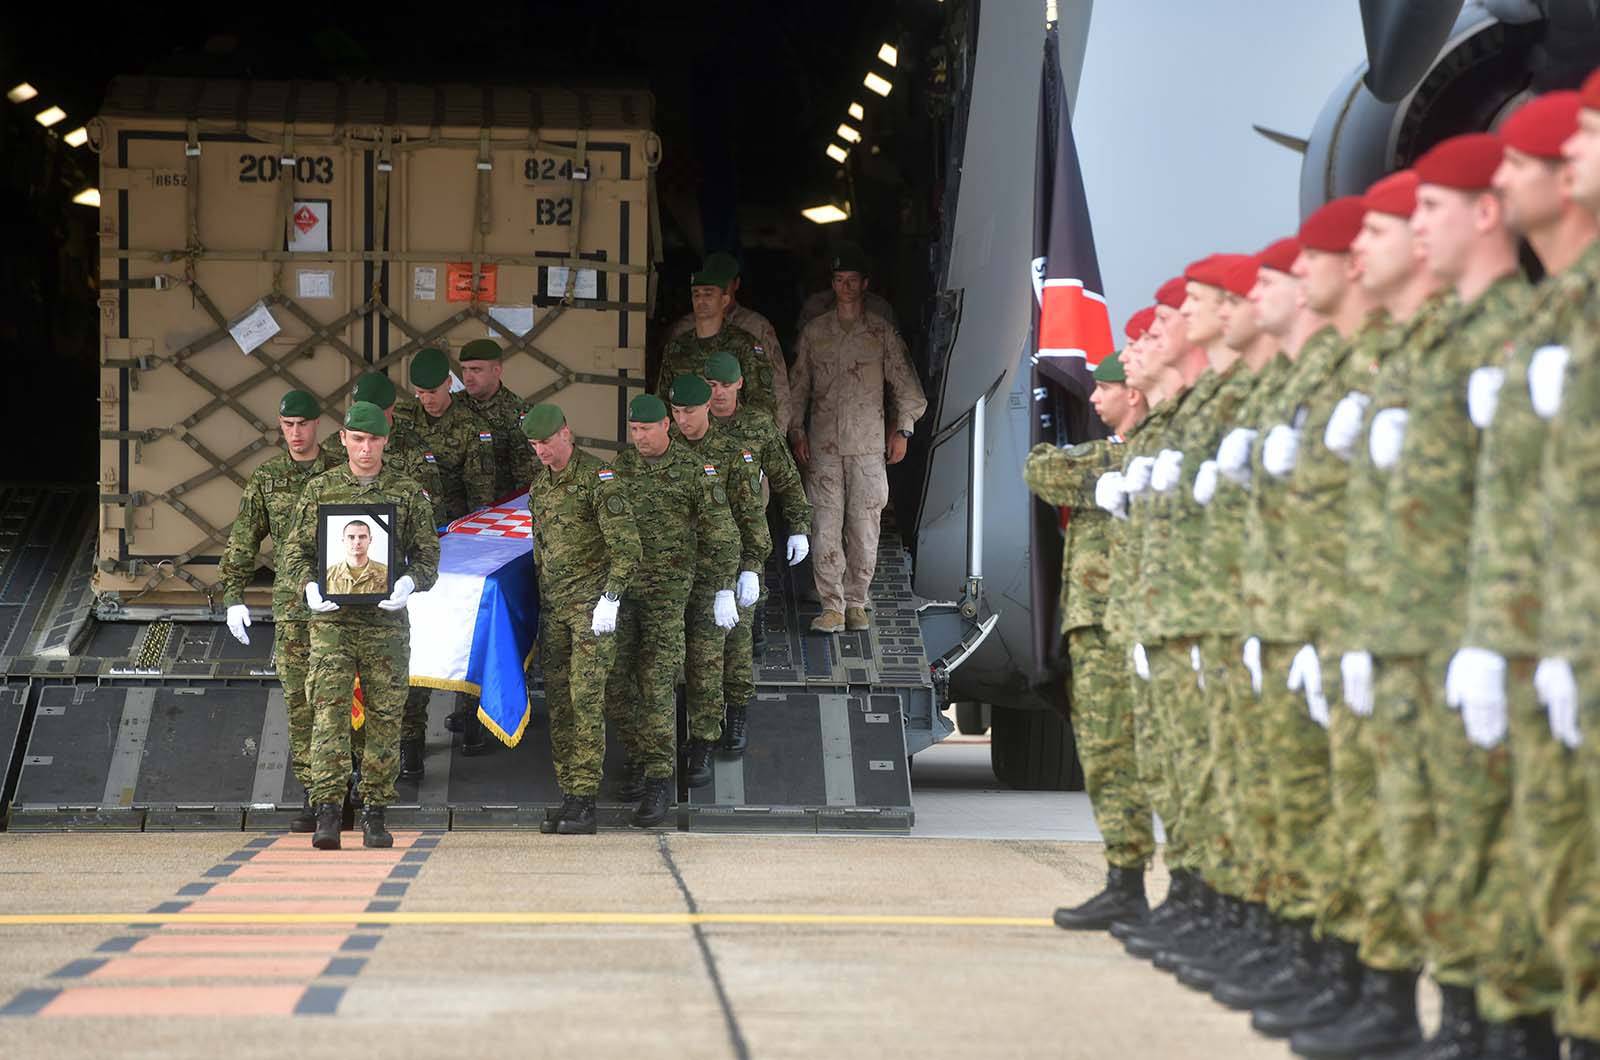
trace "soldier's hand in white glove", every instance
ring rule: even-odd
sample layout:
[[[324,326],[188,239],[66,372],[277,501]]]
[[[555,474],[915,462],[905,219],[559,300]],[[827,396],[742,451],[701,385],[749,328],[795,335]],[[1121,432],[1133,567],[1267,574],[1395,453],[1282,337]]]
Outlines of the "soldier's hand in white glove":
[[[1331,416],[1324,434],[1324,444],[1332,452],[1343,460],[1349,461],[1353,455],[1360,433],[1366,410],[1370,405],[1371,399],[1368,395],[1352,391],[1339,402]]]
[[[1151,478],[1151,487],[1158,492],[1169,492],[1177,486],[1181,478],[1183,454],[1180,450],[1164,449],[1159,454],[1153,466]]]
[[[1536,413],[1543,419],[1548,420],[1554,417],[1559,409],[1563,394],[1565,371],[1571,355],[1565,346],[1551,345],[1537,349],[1530,362],[1528,373],[1528,384],[1531,403]]]
[[[713,616],[716,625],[724,630],[731,630],[738,624],[738,611],[733,591],[727,590],[720,590],[715,594],[714,601]]]
[[[327,613],[340,609],[338,604],[324,599],[316,582],[309,582],[304,589],[304,595],[308,608],[312,611],[318,613]]]
[[[760,583],[757,574],[751,571],[740,571],[737,582],[737,606],[746,608],[751,606],[759,599],[760,589]]]
[[[407,605],[409,598],[415,590],[414,580],[408,575],[402,575],[396,582],[390,596],[377,604],[379,609],[392,612],[404,609]]]
[[[786,557],[788,565],[793,566],[803,562],[810,552],[807,534],[791,534],[787,540],[786,547]]]
[[[251,625],[251,621],[247,604],[236,604],[228,606],[226,614],[226,624],[230,632],[239,643],[247,645],[251,642],[246,629]]]
[[[1363,651],[1345,653],[1341,658],[1340,666],[1343,697],[1351,712],[1361,717],[1370,717],[1374,709],[1373,659],[1370,653]]]
[[[597,636],[613,633],[616,628],[618,614],[620,607],[620,599],[610,599],[603,595],[595,606],[592,616],[592,632]]]
[[[1468,410],[1471,421],[1479,430],[1487,429],[1492,423],[1496,415],[1499,394],[1505,380],[1505,370],[1497,366],[1485,366],[1477,369],[1469,376],[1468,391]]]
[[[1197,504],[1203,507],[1208,506],[1215,494],[1218,481],[1218,464],[1214,459],[1202,462],[1197,471],[1192,493]]]
[[[1473,706],[1504,711],[1506,702],[1505,682],[1506,676],[1506,662],[1502,656],[1486,649],[1468,647],[1457,650],[1447,668],[1445,693],[1446,704],[1451,708],[1464,709]]]
[[[1154,459],[1150,457],[1138,457],[1131,461],[1127,471],[1123,474],[1124,481],[1123,485],[1124,491],[1129,497],[1137,496],[1149,489],[1154,468]]]
[[[1136,675],[1141,679],[1146,681],[1150,680],[1150,673],[1147,654],[1142,643],[1135,643],[1132,650],[1132,658]]]
[[[1299,431],[1284,423],[1271,428],[1263,444],[1262,463],[1265,470],[1276,478],[1284,478],[1292,472],[1297,462],[1299,437]]]
[[[1223,440],[1218,450],[1217,461],[1219,473],[1242,486],[1248,487],[1251,480],[1251,469],[1250,458],[1251,448],[1258,433],[1256,430],[1245,428],[1234,428]]]
[[[1577,749],[1583,741],[1578,718],[1578,689],[1572,668],[1566,658],[1542,658],[1536,670],[1534,682],[1538,699],[1546,707],[1551,735],[1569,749]]]
[[[1323,728],[1327,728],[1330,721],[1327,702],[1322,690],[1320,663],[1314,646],[1308,644],[1302,647],[1292,661],[1286,686],[1292,691],[1303,691],[1308,705],[1308,712],[1312,719]]]
[[[1123,476],[1121,472],[1111,471],[1102,474],[1096,482],[1095,493],[1095,504],[1116,518],[1123,519],[1127,518]]]
[[[1243,643],[1242,660],[1245,667],[1250,676],[1252,690],[1258,696],[1262,693],[1262,686],[1261,644],[1259,638],[1252,636]]]
[[[1369,452],[1374,465],[1381,470],[1390,470],[1398,461],[1402,452],[1409,415],[1406,409],[1391,408],[1379,411],[1374,417],[1369,434]]]

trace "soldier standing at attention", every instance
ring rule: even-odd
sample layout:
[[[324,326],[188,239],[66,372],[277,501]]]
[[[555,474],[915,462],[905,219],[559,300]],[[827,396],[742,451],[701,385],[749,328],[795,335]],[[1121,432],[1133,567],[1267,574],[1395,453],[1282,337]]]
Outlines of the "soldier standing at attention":
[[[765,353],[771,367],[775,408],[769,412],[775,417],[780,438],[786,437],[789,409],[789,386],[787,378],[787,365],[774,328],[765,316],[740,304],[737,299],[742,283],[739,263],[732,255],[724,252],[716,252],[705,257],[704,272],[731,277],[726,288],[729,301],[724,317],[726,324],[742,329],[752,335],[758,350]],[[692,311],[674,323],[669,330],[668,338],[673,339],[692,331],[696,323]]]
[[[678,334],[667,342],[658,373],[655,391],[663,400],[670,400],[670,388],[674,379],[683,374],[701,375],[708,358],[715,352],[726,351],[737,357],[747,383],[746,402],[777,419],[780,379],[786,396],[788,383],[785,376],[776,374],[766,352],[753,335],[726,318],[732,302],[731,287],[736,277],[726,266],[708,259],[704,268],[691,276],[691,294],[693,330]]]
[[[315,477],[304,487],[287,551],[288,573],[302,586],[311,617],[308,697],[314,715],[310,796],[318,814],[313,843],[318,849],[339,849],[342,803],[351,769],[350,713],[357,672],[361,677],[366,717],[361,782],[363,844],[369,847],[392,847],[392,838],[385,828],[385,807],[393,800],[399,763],[399,735],[409,667],[409,625],[403,611],[412,592],[432,588],[438,574],[439,546],[430,508],[417,482],[383,465],[383,452],[391,428],[381,408],[357,401],[346,414],[341,440],[349,457],[347,463]],[[324,599],[316,581],[318,510],[323,503],[393,504],[396,522],[390,533],[390,564],[401,572],[389,597],[372,607],[343,607]]]
[[[230,633],[242,644],[249,644],[250,617],[243,593],[253,574],[262,539],[270,535],[279,554],[274,566],[272,598],[274,648],[273,659],[285,697],[291,744],[291,769],[307,793],[299,814],[290,823],[291,832],[312,832],[316,822],[309,795],[312,717],[305,690],[310,653],[309,618],[297,584],[287,577],[283,555],[301,489],[309,479],[334,465],[334,457],[317,444],[316,431],[320,410],[317,400],[305,391],[291,390],[279,402],[278,421],[285,451],[257,467],[246,483],[218,570]]]
[[[543,825],[540,830],[560,834],[595,834],[595,800],[600,785],[604,752],[604,710],[607,680],[615,659],[617,619],[622,595],[631,588],[642,564],[642,547],[627,489],[610,465],[577,448],[561,408],[540,403],[523,416],[522,430],[543,466],[533,476],[527,500],[534,530],[540,594],[539,650],[550,722],[551,750],[564,801],[558,818]]]
[[[503,384],[502,350],[493,339],[484,338],[467,342],[460,351],[461,377],[466,393],[466,403],[489,425],[494,438],[495,473],[494,500],[504,499],[524,491],[534,471],[532,455],[521,433],[520,421],[527,410],[525,403]]]
[[[865,257],[843,252],[832,262],[836,308],[812,320],[800,334],[791,382],[790,441],[805,479],[815,516],[814,574],[822,609],[810,629],[825,633],[870,628],[866,605],[877,556],[882,511],[889,499],[886,466],[902,460],[916,422],[926,410],[927,400],[901,337],[883,318],[865,309],[861,300],[869,282]],[[886,413],[883,396],[887,385],[891,407]]]
[[[618,476],[626,484],[636,521],[650,529],[640,536],[644,559],[632,587],[624,594],[618,619],[616,658],[606,684],[606,718],[619,728],[628,754],[628,768],[620,794],[628,801],[640,801],[631,823],[639,827],[657,826],[666,816],[676,743],[675,690],[677,673],[685,660],[685,620],[690,594],[697,582],[716,587],[714,606],[721,620],[737,616],[734,592],[741,546],[723,477],[708,470],[689,445],[671,436],[667,406],[655,395],[641,394],[631,401],[629,430],[631,445],[614,463]]]

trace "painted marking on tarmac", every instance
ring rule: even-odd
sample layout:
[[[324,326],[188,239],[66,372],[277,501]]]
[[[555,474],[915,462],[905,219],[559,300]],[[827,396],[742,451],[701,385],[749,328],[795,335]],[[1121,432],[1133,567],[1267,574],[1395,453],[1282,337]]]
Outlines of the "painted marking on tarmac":
[[[697,924],[719,925],[913,927],[1037,928],[1054,926],[1051,918],[1026,917],[940,915],[753,913],[676,913],[484,911],[395,912],[361,913],[361,921],[384,926],[415,925],[516,925],[681,926]],[[30,926],[117,925],[132,923],[243,925],[311,925],[350,922],[350,913],[286,912],[234,912],[210,911],[157,916],[146,913],[78,913],[0,914],[0,928]]]

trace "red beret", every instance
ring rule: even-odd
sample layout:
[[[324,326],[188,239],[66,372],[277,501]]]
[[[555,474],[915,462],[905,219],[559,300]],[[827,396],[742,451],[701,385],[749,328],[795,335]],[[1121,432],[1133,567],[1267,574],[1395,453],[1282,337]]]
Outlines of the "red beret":
[[[1138,339],[1146,333],[1155,319],[1155,306],[1148,306],[1136,312],[1129,318],[1125,326],[1125,334],[1129,340],[1133,341]]]
[[[1225,288],[1225,275],[1224,268],[1226,255],[1213,254],[1190,264],[1184,271],[1184,280],[1219,288]]]
[[[1359,230],[1367,207],[1360,196],[1346,196],[1329,202],[1312,213],[1301,225],[1298,236],[1302,248],[1334,253],[1347,253]]]
[[[1154,297],[1158,304],[1174,309],[1180,308],[1187,297],[1186,281],[1181,277],[1176,277],[1165,282],[1157,291]]]
[[[1581,107],[1589,109],[1600,110],[1600,69],[1597,69],[1588,76],[1582,85],[1579,92]]]
[[[1497,131],[1506,146],[1536,157],[1552,160],[1559,160],[1561,144],[1577,130],[1577,113],[1581,107],[1579,93],[1571,91],[1555,91],[1538,97],[1525,104],[1509,116]]]
[[[1419,182],[1418,175],[1412,170],[1403,170],[1384,177],[1373,183],[1360,201],[1366,211],[1387,214],[1402,218],[1409,218],[1416,208],[1416,192]]]
[[[1298,239],[1292,236],[1275,241],[1254,256],[1259,268],[1267,268],[1288,274],[1302,249]]]
[[[1222,281],[1221,286],[1229,292],[1240,297],[1247,297],[1256,280],[1259,266],[1254,256],[1239,254],[1223,254],[1217,256]]]
[[[1449,138],[1436,145],[1416,160],[1413,169],[1421,183],[1437,185],[1464,191],[1488,190],[1493,174],[1503,158],[1504,149],[1500,138],[1490,133],[1470,133]]]

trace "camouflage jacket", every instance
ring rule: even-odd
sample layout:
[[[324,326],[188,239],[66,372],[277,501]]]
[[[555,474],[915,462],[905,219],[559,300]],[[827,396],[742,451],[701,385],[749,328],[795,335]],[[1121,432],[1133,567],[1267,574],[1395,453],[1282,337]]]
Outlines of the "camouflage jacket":
[[[1122,443],[1107,438],[1062,448],[1044,442],[1033,447],[1024,463],[1023,478],[1030,491],[1050,505],[1072,508],[1067,524],[1059,606],[1061,632],[1102,623],[1110,580],[1110,551],[1114,519],[1094,504],[1094,490],[1100,475],[1120,465]]]
[[[509,498],[525,490],[537,463],[521,429],[521,420],[529,406],[502,383],[487,401],[479,401],[462,392],[456,395],[456,400],[462,400],[489,425],[493,438],[495,468],[494,497],[496,501]]]
[[[1565,658],[1578,668],[1580,686],[1592,672],[1596,655],[1595,628],[1600,615],[1600,482],[1600,331],[1590,310],[1563,337],[1569,350],[1561,403],[1550,423],[1543,463],[1543,524],[1548,545],[1543,564],[1544,606],[1540,634],[1541,655]]]
[[[457,395],[440,417],[422,415],[418,431],[424,443],[433,454],[439,470],[444,498],[444,512],[449,520],[491,505],[497,499],[496,486],[495,436],[489,424],[476,413],[464,398],[464,392]]]
[[[254,574],[262,540],[271,536],[275,550],[282,550],[291,527],[301,490],[311,478],[343,461],[342,449],[332,453],[324,443],[316,458],[305,463],[295,462],[288,452],[281,452],[256,468],[246,483],[219,567],[219,578],[225,607],[243,603],[244,590]],[[302,594],[303,586],[283,577],[284,566],[279,555],[275,566],[272,596],[274,618],[286,621],[305,621],[309,616]]]
[[[1140,612],[1136,590],[1141,578],[1140,562],[1145,516],[1144,505],[1129,505],[1127,520],[1114,520],[1109,550],[1110,579],[1103,624],[1108,631],[1125,641],[1137,640],[1136,627]],[[1153,409],[1137,427],[1129,431],[1119,455],[1121,459],[1119,470],[1125,472],[1132,460],[1142,456],[1153,456],[1159,451],[1161,435],[1176,413],[1180,398],[1172,398]]]
[[[372,483],[359,483],[346,464],[313,477],[303,489],[289,541],[286,559],[291,584],[301,588],[310,581],[321,581],[324,572],[317,569],[318,506],[322,504],[395,504],[397,521],[390,529],[386,560],[396,579],[409,574],[418,592],[429,590],[438,578],[440,547],[428,501],[423,496],[417,482],[385,464]],[[407,619],[405,611],[389,612],[371,606],[346,606],[329,613],[309,613],[310,620],[376,626],[405,626]]]
[[[392,421],[389,440],[384,449],[384,464],[415,480],[422,488],[423,495],[432,506],[435,526],[442,527],[452,520],[445,509],[445,498],[437,459],[411,421],[397,417]],[[337,432],[323,445],[336,457],[335,464],[344,464],[348,458]]]
[[[689,440],[674,428],[674,443],[681,442],[696,454],[706,472],[723,480],[741,539],[739,570],[760,573],[773,547],[760,494],[759,467],[754,452],[740,444],[735,438],[716,423],[711,423],[706,434],[697,440]]]
[[[733,416],[726,419],[714,418],[714,423],[754,454],[761,473],[778,499],[790,534],[809,534],[811,527],[812,509],[805,492],[803,483],[786,440],[767,414],[740,404]]]
[[[655,393],[668,402],[673,379],[680,374],[702,374],[706,363],[712,354],[725,351],[734,355],[739,362],[743,380],[742,399],[751,406],[777,418],[776,383],[772,366],[760,344],[749,332],[726,321],[716,335],[702,340],[692,329],[669,340],[663,352]]]
[[[827,456],[863,456],[884,453],[889,429],[911,431],[927,408],[927,399],[899,334],[880,316],[869,312],[847,326],[832,312],[811,321],[799,337],[791,380],[790,431],[805,430],[812,453]]]
[[[726,323],[749,333],[755,341],[758,350],[764,351],[771,366],[775,407],[774,417],[780,437],[787,438],[790,398],[787,365],[776,332],[769,320],[761,314],[734,302],[725,317]],[[672,325],[668,333],[669,340],[693,331],[694,319],[692,314],[686,314]]]
[[[536,471],[529,486],[528,503],[534,534],[541,600],[547,606],[558,607],[597,602],[604,591],[621,595],[631,589],[642,565],[642,546],[628,490],[612,466],[581,450],[575,450],[566,467],[557,473],[545,466]]]
[[[730,590],[736,587],[741,538],[721,475],[708,472],[696,453],[676,437],[662,456],[651,462],[630,446],[614,462],[615,471],[625,483],[640,536],[643,559],[629,595],[644,602],[672,602],[681,608],[695,583]]]

